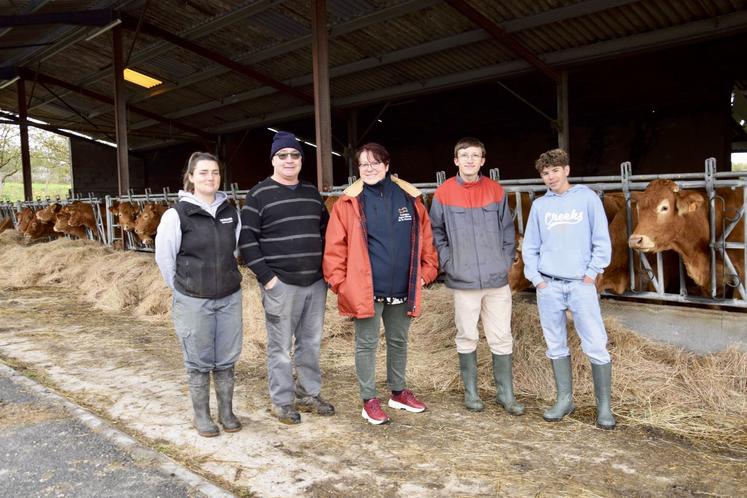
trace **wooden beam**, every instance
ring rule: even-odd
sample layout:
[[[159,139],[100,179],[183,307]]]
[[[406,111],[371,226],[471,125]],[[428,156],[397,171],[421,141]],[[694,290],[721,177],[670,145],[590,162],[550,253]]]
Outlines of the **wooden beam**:
[[[181,48],[194,53],[223,66],[235,72],[248,77],[308,103],[313,103],[314,98],[299,90],[274,79],[247,65],[236,62],[220,53],[203,47],[191,41],[160,28],[146,21],[142,21],[139,28],[140,32],[165,40]],[[123,26],[127,29],[134,31],[138,29],[138,19],[122,13]]]
[[[521,43],[490,19],[481,13],[463,0],[446,0],[449,5],[493,36],[498,41],[515,54],[529,63],[551,79],[556,83],[560,81],[560,74],[538,57]]]
[[[0,27],[30,26],[43,25],[60,24],[86,26],[103,26],[111,22],[114,18],[113,13],[111,9],[97,9],[93,10],[66,12],[60,12],[37,14],[32,14],[10,15],[0,16]]]
[[[315,122],[317,148],[316,152],[317,164],[317,183],[320,191],[330,190],[333,185],[331,116],[331,105],[329,83],[328,33],[327,24],[326,0],[313,0],[311,16],[312,26],[312,55],[314,90]]]
[[[21,143],[22,173],[24,189],[24,196],[25,200],[29,201],[33,200],[32,182],[30,158],[28,130],[27,117],[27,107],[25,82],[22,78],[17,81],[17,91],[19,122],[20,139]]]
[[[122,28],[118,25],[112,31],[113,74],[114,84],[114,110],[117,151],[117,167],[118,189],[119,195],[125,195],[130,189],[129,169],[128,138],[126,101],[125,84],[123,77],[124,64],[123,59],[122,32]]]
[[[85,88],[64,81],[45,74],[36,72],[27,68],[18,68],[17,71],[24,79],[34,80],[68,89],[72,91],[103,103],[114,106],[114,99]],[[131,111],[141,115],[165,124],[188,132],[195,135],[213,140],[214,136],[212,134],[185,124],[175,120],[169,119],[136,106],[128,106]]]

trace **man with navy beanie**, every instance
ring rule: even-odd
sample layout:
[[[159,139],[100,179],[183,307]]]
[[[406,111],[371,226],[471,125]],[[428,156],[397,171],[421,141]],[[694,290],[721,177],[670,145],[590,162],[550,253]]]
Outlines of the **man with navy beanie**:
[[[298,411],[309,411],[324,416],[335,415],[334,407],[320,396],[321,376],[319,361],[327,288],[322,276],[323,237],[329,216],[317,188],[312,184],[298,179],[303,160],[303,147],[292,133],[278,131],[273,138],[270,156],[274,174],[254,186],[247,195],[241,213],[242,229],[239,241],[239,248],[246,264],[256,275],[260,285],[267,329],[267,361],[269,388],[273,415],[285,424],[298,424],[301,420]],[[297,378],[294,383],[293,372],[294,362]]]

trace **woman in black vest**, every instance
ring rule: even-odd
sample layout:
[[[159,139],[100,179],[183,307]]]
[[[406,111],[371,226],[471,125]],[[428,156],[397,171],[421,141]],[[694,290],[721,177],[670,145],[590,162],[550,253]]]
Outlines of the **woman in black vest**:
[[[210,372],[212,371],[218,403],[219,422],[227,433],[241,430],[241,424],[232,411],[232,401],[234,385],[234,366],[240,355],[242,346],[242,305],[241,278],[235,256],[238,237],[241,226],[237,211],[229,202],[225,193],[220,191],[220,168],[217,158],[210,153],[196,152],[190,156],[184,178],[184,190],[180,190],[177,204],[165,212],[159,225],[155,243],[156,261],[166,282],[173,291],[173,318],[176,332],[182,348],[194,413],[196,429],[201,436],[210,437],[219,435],[219,429],[210,416]]]

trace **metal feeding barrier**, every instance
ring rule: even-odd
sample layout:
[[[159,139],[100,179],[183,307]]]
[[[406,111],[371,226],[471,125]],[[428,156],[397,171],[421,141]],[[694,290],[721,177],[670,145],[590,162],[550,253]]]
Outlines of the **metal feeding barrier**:
[[[741,251],[742,260],[747,263],[747,246],[744,241],[734,242],[727,240],[740,223],[747,234],[747,217],[744,212],[747,201],[747,172],[716,172],[716,159],[710,158],[705,161],[705,173],[632,175],[630,162],[621,163],[621,175],[605,176],[569,177],[571,184],[585,184],[603,198],[606,192],[622,192],[625,201],[626,235],[630,238],[633,228],[634,191],[644,191],[650,181],[658,179],[672,179],[681,189],[702,189],[708,202],[709,234],[709,271],[710,283],[708,296],[694,295],[688,291],[688,278],[682,258],[678,256],[678,272],[679,288],[677,292],[667,292],[665,284],[667,277],[662,253],[649,254],[628,248],[628,262],[629,284],[622,296],[650,300],[741,308],[747,308],[747,294],[744,276],[739,274],[728,251]],[[121,240],[124,249],[153,252],[153,248],[143,244],[130,232],[121,230],[110,209],[116,202],[130,202],[142,207],[147,203],[155,202],[173,206],[179,197],[166,188],[158,194],[146,188],[143,194],[135,194],[133,190],[124,196],[99,198],[89,194],[87,198],[78,196],[71,199],[38,199],[34,201],[0,202],[0,214],[2,218],[11,218],[17,227],[16,213],[27,207],[37,210],[56,202],[63,205],[78,201],[91,204],[95,216],[98,239],[110,246]],[[524,235],[525,204],[521,201],[526,197],[529,205],[548,189],[538,177],[530,179],[502,180],[501,185],[515,201],[513,213],[518,235]],[[718,194],[718,188],[742,189],[742,205],[733,213],[726,213],[724,201]],[[240,189],[237,183],[231,183],[226,192],[238,211],[249,190]],[[431,194],[447,179],[444,171],[438,171],[435,182],[413,183],[424,194]],[[338,196],[357,179],[352,175],[346,184],[332,187],[330,191],[320,192],[323,197]],[[496,167],[488,171],[492,179],[499,180],[501,174]],[[718,293],[720,281],[724,283],[722,295]],[[656,258],[656,268],[651,264],[650,257]],[[720,228],[715,225],[718,218],[723,220]],[[615,297],[621,295],[604,292],[604,295]],[[88,229],[88,238],[96,238]],[[722,274],[717,273],[720,265],[723,269]],[[654,291],[646,290],[650,285]]]

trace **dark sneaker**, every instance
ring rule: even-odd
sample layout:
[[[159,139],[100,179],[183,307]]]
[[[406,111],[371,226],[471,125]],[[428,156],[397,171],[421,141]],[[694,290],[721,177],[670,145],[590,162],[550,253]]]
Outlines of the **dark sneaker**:
[[[405,388],[399,395],[392,395],[388,402],[388,406],[392,408],[400,409],[415,413],[419,413],[425,411],[427,408],[425,404],[419,401],[411,391]]]
[[[272,405],[272,414],[281,422],[285,424],[299,424],[301,420],[300,414],[294,409],[292,405],[286,405],[282,406]]]
[[[321,416],[331,416],[335,414],[335,409],[333,405],[321,397],[321,395],[311,396],[297,397],[295,401],[295,407],[298,411],[305,412],[313,412]]]
[[[384,424],[389,422],[389,418],[386,413],[382,409],[379,401],[376,397],[365,402],[364,403],[361,415],[365,420],[374,425]]]

